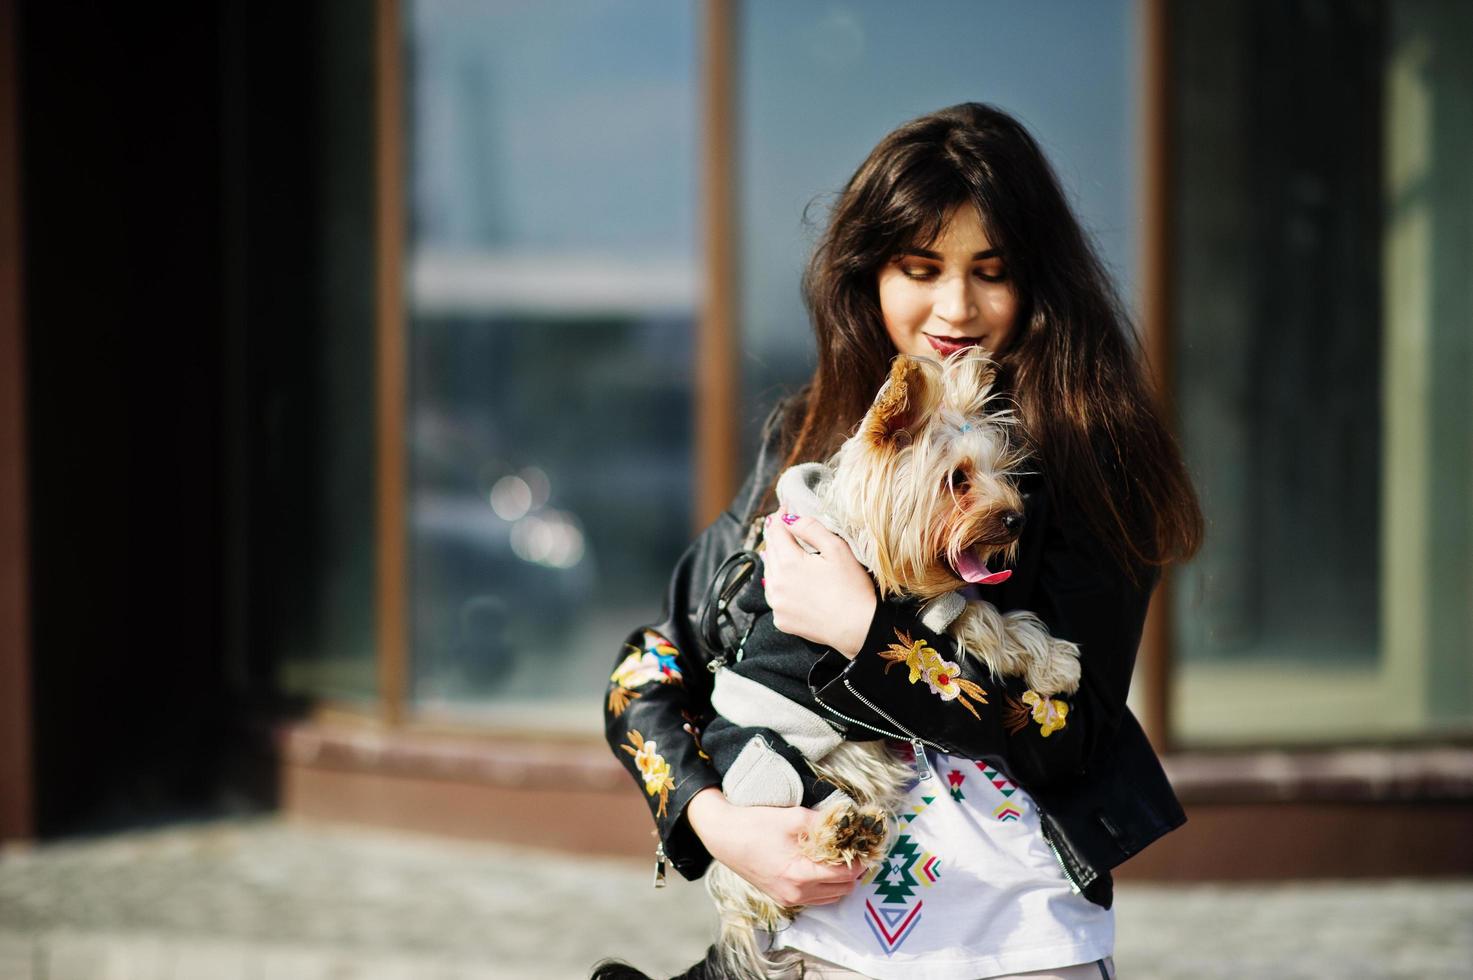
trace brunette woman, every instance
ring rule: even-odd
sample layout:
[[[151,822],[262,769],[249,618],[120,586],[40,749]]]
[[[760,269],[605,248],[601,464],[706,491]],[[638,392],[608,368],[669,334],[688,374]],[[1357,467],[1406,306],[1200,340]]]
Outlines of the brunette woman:
[[[1185,818],[1126,699],[1149,596],[1163,566],[1194,554],[1202,533],[1201,515],[1181,458],[1146,382],[1131,327],[1108,277],[1038,145],[1018,121],[993,106],[966,102],[908,122],[884,138],[845,186],[805,273],[804,292],[817,342],[818,364],[809,383],[769,417],[757,465],[730,508],[687,551],[673,572],[663,621],[634,631],[619,654],[605,707],[608,742],[647,795],[659,831],[658,862],[694,879],[714,856],[783,904],[807,907],[771,944],[809,977],[1111,977],[1114,932],[1110,870]],[[776,475],[789,464],[828,458],[863,416],[897,353],[937,358],[977,343],[998,359],[1002,386],[1015,404],[1034,471],[1024,478],[1026,521],[1012,578],[977,595],[1002,609],[1032,610],[1056,636],[1079,644],[1084,675],[1076,696],[1047,699],[963,661],[961,671],[993,694],[979,720],[888,665],[880,650],[919,640],[952,662],[950,641],[922,627],[913,605],[878,600],[873,584],[844,543],[810,519],[767,521]],[[754,520],[766,524],[765,589],[777,628],[818,645],[809,685],[841,716],[861,716],[874,704],[925,749],[909,816],[888,859],[877,871],[813,864],[797,846],[816,814],[801,808],[737,807],[726,801],[698,740],[709,711],[710,678],[697,637],[695,611],[719,563],[739,547]],[[689,975],[719,976],[708,962]]]

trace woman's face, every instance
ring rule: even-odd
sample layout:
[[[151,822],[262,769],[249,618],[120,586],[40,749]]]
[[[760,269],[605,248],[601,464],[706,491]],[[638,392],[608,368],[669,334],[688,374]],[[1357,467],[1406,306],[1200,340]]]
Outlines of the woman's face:
[[[879,301],[886,331],[898,353],[939,359],[970,345],[980,345],[996,355],[1002,352],[1015,331],[1018,301],[1004,255],[989,243],[976,207],[966,203],[950,211],[936,241],[906,250],[882,267],[878,274]]]

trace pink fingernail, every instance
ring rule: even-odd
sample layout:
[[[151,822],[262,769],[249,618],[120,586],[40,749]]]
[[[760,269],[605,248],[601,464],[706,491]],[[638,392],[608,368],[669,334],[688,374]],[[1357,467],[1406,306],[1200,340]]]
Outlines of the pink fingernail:
[[[766,584],[766,580],[764,576],[760,580],[762,586],[765,588]]]
[[[788,525],[791,525],[799,519],[799,515],[785,513],[782,517],[783,522]]]

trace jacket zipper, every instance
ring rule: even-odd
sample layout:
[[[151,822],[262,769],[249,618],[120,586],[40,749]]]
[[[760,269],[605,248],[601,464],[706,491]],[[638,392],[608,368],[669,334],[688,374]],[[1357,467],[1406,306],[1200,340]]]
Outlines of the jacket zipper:
[[[666,855],[662,839],[658,842],[655,850],[656,864],[653,885],[654,889],[666,887]]]
[[[879,708],[857,691],[846,678],[844,682],[845,688],[859,701],[898,729],[899,733],[886,730],[851,717],[829,706],[814,691],[814,698],[823,707],[831,713],[849,723],[868,729],[891,739],[906,741],[911,744],[919,780],[931,779],[931,769],[925,757],[924,746],[929,745],[943,753],[950,752],[945,746],[922,739],[907,730],[886,712]]]
[[[932,772],[924,752],[924,746],[929,745],[941,752],[949,754],[949,750],[938,743],[927,741],[910,732],[890,715],[855,689],[846,676],[843,680],[845,689],[865,706],[896,727],[912,745],[919,780],[931,779]]]
[[[920,779],[928,779],[932,774],[924,755],[923,745],[931,745],[939,751],[949,753],[946,747],[920,738],[909,732],[890,715],[855,689],[846,677],[843,682],[847,691],[867,707],[898,728],[911,743],[913,747]],[[1049,822],[1053,818],[1044,819],[1045,813],[1034,799],[1034,805],[1040,816],[1040,830],[1073,892],[1079,895],[1083,890],[1055,843],[1049,829]],[[824,704],[815,693],[815,699],[827,709],[843,719],[894,738],[893,734],[850,718]]]
[[[1052,819],[1039,807],[1035,798],[1034,805],[1040,815],[1040,829],[1043,837],[1053,854],[1061,870],[1071,887],[1071,891],[1076,894],[1081,894],[1083,890],[1068,866],[1055,843],[1049,828]]]

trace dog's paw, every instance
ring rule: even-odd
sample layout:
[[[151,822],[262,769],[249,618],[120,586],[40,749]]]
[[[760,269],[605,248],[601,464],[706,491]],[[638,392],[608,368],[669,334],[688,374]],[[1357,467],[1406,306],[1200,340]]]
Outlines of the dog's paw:
[[[857,860],[864,864],[873,864],[884,856],[889,836],[889,814],[880,807],[872,805],[856,805],[847,803],[828,809],[803,848],[805,855],[817,863],[842,864]]]
[[[1041,660],[1030,664],[1025,672],[1027,683],[1032,689],[1048,696],[1069,695],[1077,692],[1081,675],[1080,652],[1077,644],[1049,637],[1047,655]]]

